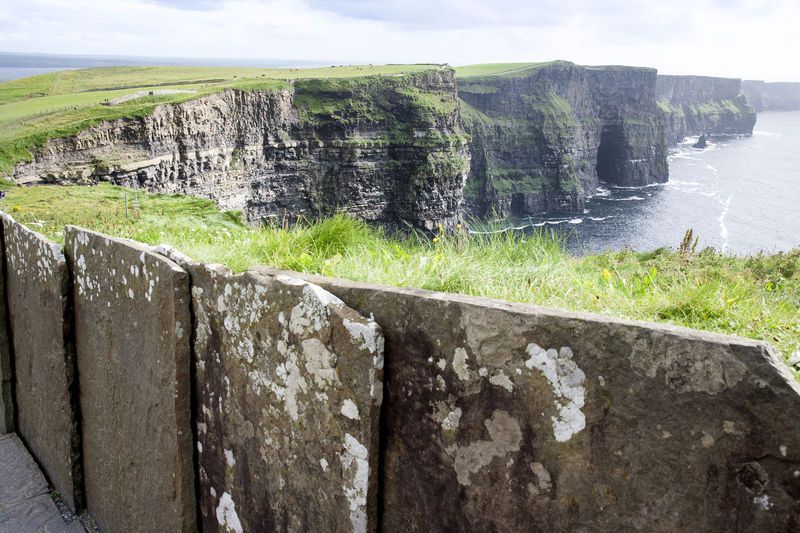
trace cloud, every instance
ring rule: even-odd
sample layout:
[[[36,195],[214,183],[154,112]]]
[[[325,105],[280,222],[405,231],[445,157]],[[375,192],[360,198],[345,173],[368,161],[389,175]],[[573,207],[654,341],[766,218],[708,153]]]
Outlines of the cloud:
[[[308,0],[307,4],[312,8],[355,19],[377,21],[412,29],[434,29],[477,28],[507,25],[537,27],[551,25],[568,16],[571,9],[570,5],[562,0],[541,0],[534,2],[523,2],[519,0],[496,0],[492,2],[472,0],[407,0],[400,2],[389,0]]]
[[[211,0],[143,0],[143,2],[160,5],[173,8],[192,11],[198,11],[217,10],[224,5],[222,2]]]
[[[0,4],[0,50],[13,51],[176,57],[239,58],[275,58],[343,63],[358,62],[448,62],[452,64],[504,61],[536,61],[560,58],[586,64],[624,64],[653,66],[664,72],[791,80],[800,81],[800,68],[792,51],[800,49],[800,34],[795,27],[800,17],[800,3],[796,0],[524,0],[103,0],[3,0]]]

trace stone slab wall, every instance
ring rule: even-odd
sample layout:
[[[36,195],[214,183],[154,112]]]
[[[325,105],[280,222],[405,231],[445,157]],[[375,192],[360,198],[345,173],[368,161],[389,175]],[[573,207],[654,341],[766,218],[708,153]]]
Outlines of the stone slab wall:
[[[800,389],[786,367],[767,344],[684,329],[448,294],[383,287],[264,269],[235,275],[221,266],[199,264],[165,247],[156,249],[68,227],[65,247],[72,283],[74,331],[82,417],[83,459],[88,508],[104,531],[382,531],[797,531],[800,525]],[[36,299],[14,297],[21,283],[7,272],[11,323]],[[25,266],[29,284],[50,259],[61,265],[51,247],[34,253],[38,260]],[[8,270],[17,265],[15,243],[5,233]]]
[[[375,531],[377,519],[378,426],[382,394],[383,338],[376,323],[359,315],[330,293],[297,278],[249,273],[234,275],[224,267],[192,263],[171,253],[191,273],[195,341],[200,509],[203,531]]]
[[[372,314],[386,335],[382,525],[384,531],[577,531],[781,531],[797,529],[800,488],[800,398],[797,385],[783,363],[766,344],[694,331],[460,296],[374,286],[305,275],[363,314]]]
[[[65,249],[73,270],[75,328],[83,433],[84,466],[87,507],[102,530],[115,532],[152,531],[194,531],[196,524],[190,401],[190,299],[188,274],[171,261],[151,252],[148,247],[131,241],[120,240],[68,226]]]
[[[10,341],[10,327],[8,323],[7,303],[6,296],[5,254],[4,237],[1,223],[0,226],[0,435],[15,431],[13,397],[12,364],[13,359]]]
[[[54,487],[74,512],[83,506],[82,487],[81,448],[77,399],[77,383],[72,326],[69,271],[61,247],[16,222],[10,216],[2,215],[2,221],[5,243],[6,265],[6,287],[10,326],[15,360],[15,392],[18,432],[40,464]]]

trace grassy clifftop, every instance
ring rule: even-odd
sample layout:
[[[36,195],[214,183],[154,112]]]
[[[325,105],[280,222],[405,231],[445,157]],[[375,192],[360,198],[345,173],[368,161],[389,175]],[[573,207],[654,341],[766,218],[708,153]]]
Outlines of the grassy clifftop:
[[[30,149],[43,144],[50,139],[72,135],[102,121],[146,116],[159,104],[182,102],[231,88],[246,90],[277,90],[288,87],[292,80],[358,78],[368,76],[392,76],[440,68],[435,65],[367,65],[318,68],[314,69],[280,69],[205,67],[118,67],[75,70],[52,73],[0,83],[0,175],[12,173],[15,163],[30,159]],[[117,98],[139,94],[145,95],[116,105],[103,105]],[[171,94],[149,95],[150,91],[192,91]]]
[[[342,215],[307,226],[250,228],[242,224],[235,213],[220,212],[211,201],[191,197],[154,195],[107,185],[92,187],[45,186],[26,188],[6,186],[9,194],[0,201],[0,209],[59,242],[64,224],[73,224],[151,244],[167,243],[198,259],[226,264],[238,272],[259,264],[370,282],[475,295],[680,325],[769,341],[786,357],[800,349],[800,248],[790,253],[736,258],[709,249],[696,252],[661,249],[646,253],[622,251],[580,258],[568,256],[559,242],[545,235],[496,234],[486,237],[468,235],[464,229],[454,233],[441,232],[437,238],[397,240]],[[133,197],[138,194],[140,210],[133,211]],[[126,216],[125,197],[130,207]]]

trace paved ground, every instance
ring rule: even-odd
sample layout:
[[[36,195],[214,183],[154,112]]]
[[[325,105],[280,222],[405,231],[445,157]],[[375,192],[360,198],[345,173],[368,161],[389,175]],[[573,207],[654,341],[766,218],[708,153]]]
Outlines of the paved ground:
[[[0,533],[84,533],[84,529],[79,521],[75,520],[69,524],[65,523],[60,512],[50,495],[50,490],[44,477],[20,440],[14,434],[0,436]]]

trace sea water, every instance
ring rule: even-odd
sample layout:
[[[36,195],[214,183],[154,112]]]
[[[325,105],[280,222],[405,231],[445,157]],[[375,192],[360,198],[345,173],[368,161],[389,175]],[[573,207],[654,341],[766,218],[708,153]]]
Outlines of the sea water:
[[[623,188],[604,185],[588,200],[584,214],[571,216],[553,216],[515,221],[515,226],[529,231],[533,228],[549,228],[565,237],[569,251],[575,255],[626,248],[648,250],[664,246],[676,248],[689,228],[700,238],[700,248],[708,246],[736,255],[746,255],[762,250],[769,252],[789,250],[800,246],[800,112],[766,112],[758,114],[758,122],[752,137],[712,138],[707,149],[692,149],[693,138],[673,150],[669,158],[670,176],[668,183],[637,188]]]

